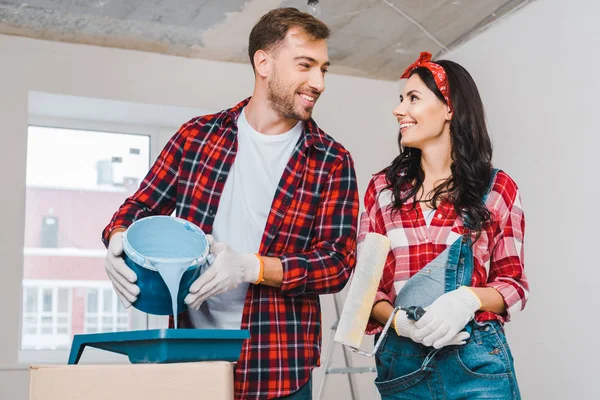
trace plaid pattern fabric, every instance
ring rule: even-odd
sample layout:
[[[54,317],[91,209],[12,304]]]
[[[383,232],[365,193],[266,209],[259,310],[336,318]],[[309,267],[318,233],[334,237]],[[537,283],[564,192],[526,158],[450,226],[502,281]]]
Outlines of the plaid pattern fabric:
[[[304,123],[304,129],[278,186],[267,221],[259,251],[261,255],[279,257],[283,265],[284,274],[282,288],[250,285],[242,317],[242,329],[250,329],[251,339],[245,342],[235,372],[235,393],[237,399],[263,399],[284,396],[295,391],[308,381],[312,369],[319,364],[321,341],[321,320],[319,295],[338,292],[345,286],[355,262],[355,251],[358,217],[358,193],[353,162],[349,152],[318,128],[313,120]],[[167,144],[143,181],[138,191],[124,202],[103,232],[103,241],[107,246],[110,233],[118,227],[127,227],[136,220],[151,215],[169,215],[175,210],[177,216],[195,223],[206,233],[211,232],[219,201],[228,173],[235,159],[237,148],[237,119],[248,98],[232,109],[194,119],[183,125]],[[178,317],[182,327],[192,327],[184,313]]]
[[[365,211],[361,216],[360,231],[358,240],[360,244],[368,232],[374,232],[388,236],[391,242],[391,249],[388,255],[374,303],[384,300],[394,304],[398,292],[407,280],[435,258],[457,239],[462,236],[464,231],[462,218],[458,217],[452,204],[445,200],[439,204],[429,228],[426,224],[420,204],[413,209],[413,201],[409,200],[403,206],[399,213],[392,214],[389,206],[392,200],[390,190],[384,190],[386,183],[385,174],[377,174],[372,178],[365,195]],[[503,323],[509,320],[511,316],[524,308],[529,294],[529,285],[524,271],[523,256],[523,240],[525,224],[518,188],[514,181],[505,173],[500,171],[493,182],[491,190],[485,204],[492,213],[492,221],[484,227],[480,237],[473,245],[474,263],[472,286],[479,287],[493,287],[503,296],[508,314],[502,316],[489,312],[478,312],[475,317],[478,322],[497,320]],[[370,318],[366,333],[373,334],[381,331],[382,325]]]

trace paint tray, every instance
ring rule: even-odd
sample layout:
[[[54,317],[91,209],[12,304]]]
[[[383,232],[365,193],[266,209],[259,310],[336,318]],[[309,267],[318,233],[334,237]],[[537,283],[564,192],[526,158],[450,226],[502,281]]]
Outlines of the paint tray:
[[[100,349],[128,356],[131,363],[167,363],[213,361],[238,361],[244,340],[250,337],[249,330],[199,329],[158,329],[154,330],[146,330],[74,335],[68,364],[77,364],[86,346]]]

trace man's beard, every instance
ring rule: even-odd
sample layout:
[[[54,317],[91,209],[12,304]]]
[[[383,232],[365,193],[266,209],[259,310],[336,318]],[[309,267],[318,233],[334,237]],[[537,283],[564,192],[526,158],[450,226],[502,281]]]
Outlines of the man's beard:
[[[296,90],[294,90],[290,87],[286,88],[282,81],[278,78],[277,71],[274,69],[272,78],[268,83],[268,100],[270,101],[272,109],[284,118],[302,121],[306,121],[310,119],[312,114],[312,108],[308,109],[296,106],[295,101]]]

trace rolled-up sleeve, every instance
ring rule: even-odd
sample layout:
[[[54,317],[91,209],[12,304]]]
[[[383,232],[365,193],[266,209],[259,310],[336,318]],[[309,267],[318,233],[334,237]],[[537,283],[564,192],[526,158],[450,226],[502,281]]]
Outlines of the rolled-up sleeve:
[[[500,221],[500,232],[492,250],[489,275],[486,286],[496,289],[503,297],[506,309],[506,315],[502,316],[505,321],[509,321],[511,317],[523,310],[526,305],[529,295],[529,286],[524,268],[524,246],[525,220],[519,193],[515,183],[510,180],[509,185],[509,194],[503,193],[503,198],[508,200],[503,210]]]

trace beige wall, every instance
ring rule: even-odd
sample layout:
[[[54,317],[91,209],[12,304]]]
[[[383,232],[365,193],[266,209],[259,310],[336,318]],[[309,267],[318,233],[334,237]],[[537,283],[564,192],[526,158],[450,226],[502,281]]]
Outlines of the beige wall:
[[[594,203],[600,197],[598,157],[598,96],[600,85],[596,73],[600,58],[600,31],[596,19],[600,12],[600,3],[586,0],[538,0],[446,57],[462,63],[473,75],[481,91],[495,147],[495,164],[512,175],[520,186],[526,218],[525,263],[531,286],[530,302],[524,312],[507,325],[507,335],[513,350],[524,400],[569,399],[588,400],[600,398],[600,389],[596,383],[600,370],[595,360],[598,324],[595,314],[600,305],[597,294],[599,264],[596,255],[600,219]]]
[[[28,118],[28,92],[35,91],[123,101],[215,110],[229,107],[251,94],[254,76],[249,65],[194,60],[139,52],[25,39],[0,35],[0,158],[0,171],[4,171],[0,207],[4,212],[0,243],[0,293],[2,293],[3,327],[0,331],[0,399],[22,400],[27,398],[27,370],[9,371],[17,365],[20,316],[25,197],[26,129]],[[390,113],[397,100],[397,83],[329,75],[326,80],[327,89],[315,112],[315,118],[322,128],[344,144],[353,153],[362,194],[371,174],[386,165],[395,154],[397,126]],[[327,398],[347,398],[348,385],[342,376],[333,376],[328,385]],[[333,322],[331,297],[324,297],[323,326],[328,329]],[[373,398],[372,376],[360,376],[363,398]],[[315,373],[315,387],[320,379],[320,370]],[[341,349],[337,348],[336,360],[341,360]],[[167,140],[168,134],[160,136],[162,142]],[[327,329],[323,339],[329,338]]]

